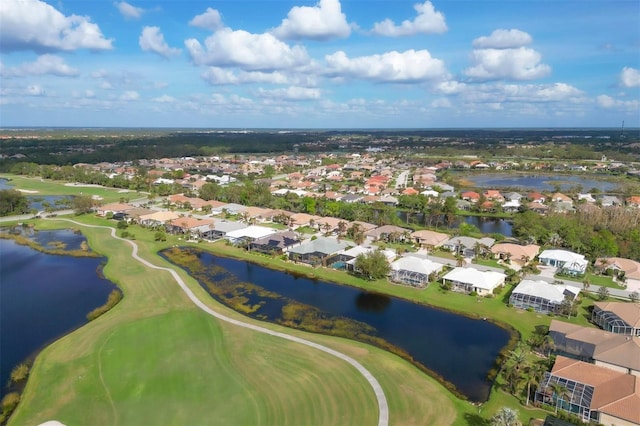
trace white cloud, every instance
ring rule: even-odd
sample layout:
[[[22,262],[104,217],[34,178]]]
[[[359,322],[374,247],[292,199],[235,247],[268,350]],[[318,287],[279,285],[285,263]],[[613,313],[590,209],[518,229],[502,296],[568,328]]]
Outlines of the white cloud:
[[[463,83],[451,80],[453,81],[445,81],[438,84],[435,87],[437,91],[443,94],[447,94],[447,95],[459,93],[462,91],[464,91],[467,85]]]
[[[427,50],[410,50],[403,52],[392,51],[379,55],[366,56],[350,59],[342,50],[325,57],[328,67],[329,74],[335,76],[357,78],[379,82],[387,82],[406,83],[445,79],[448,75],[443,61],[432,57]]]
[[[144,9],[134,6],[126,2],[122,1],[120,2],[116,2],[115,5],[119,11],[125,18],[134,19],[138,19],[143,15]]]
[[[312,87],[318,84],[316,76],[305,73],[294,73],[292,74],[279,71],[266,72],[256,71],[234,71],[227,69],[216,67],[209,67],[206,71],[202,73],[202,78],[206,81],[213,85],[233,85],[259,83],[286,85],[291,85],[307,87]]]
[[[502,49],[515,48],[527,45],[532,42],[531,36],[527,33],[517,29],[497,29],[489,36],[484,36],[477,38],[473,41],[473,47],[480,49]]]
[[[349,37],[351,30],[345,15],[341,10],[341,5],[339,0],[320,0],[314,7],[304,6],[295,6],[289,12],[286,19],[283,19],[281,25],[273,30],[273,34],[280,39],[292,39],[296,40],[303,39],[326,40]]]
[[[223,25],[222,20],[220,13],[216,10],[209,7],[204,13],[196,16],[189,22],[189,25],[213,31],[220,29]]]
[[[57,50],[70,51],[84,48],[94,50],[105,50],[112,49],[112,39],[105,39],[98,25],[92,23],[88,17],[74,15],[66,16],[52,6],[40,0],[3,0],[0,10],[1,23],[0,28],[0,49],[4,52],[24,50],[33,50],[37,52]]]
[[[165,94],[159,97],[153,98],[152,101],[158,103],[172,103],[176,102],[176,99],[173,97]]]
[[[308,88],[293,86],[290,87],[270,90],[260,89],[257,91],[258,96],[265,98],[273,98],[282,100],[295,101],[314,100],[320,98],[320,90],[315,88]]]
[[[628,101],[622,100],[618,100],[610,96],[606,95],[601,95],[596,98],[597,103],[601,108],[608,109],[616,109],[630,111],[636,111],[636,112],[640,110],[640,100],[632,100]]]
[[[621,86],[627,88],[640,87],[640,70],[634,68],[628,67],[624,67],[621,73],[619,78]]]
[[[181,49],[169,47],[165,41],[159,27],[151,26],[143,27],[143,30],[139,39],[139,44],[142,50],[156,53],[168,59],[170,56],[179,55],[181,51]]]
[[[235,66],[252,70],[269,70],[288,69],[308,64],[310,60],[305,49],[300,46],[291,47],[279,40],[271,34],[254,34],[241,30],[234,31],[228,28],[224,28],[210,36],[204,41],[204,47],[195,39],[189,39],[185,41],[185,45],[194,63],[198,65],[208,65],[224,67]]]
[[[472,52],[471,58],[474,65],[465,70],[465,74],[473,79],[480,80],[513,79],[511,80],[529,80],[541,78],[550,74],[551,69],[548,65],[540,63],[541,59],[541,55],[536,51],[532,49],[524,47],[519,48],[501,49],[477,49]]]
[[[30,75],[43,75],[48,74],[66,77],[73,77],[79,75],[79,71],[76,69],[71,67],[65,63],[63,58],[52,54],[45,54],[38,57],[36,61],[31,63],[25,63],[17,67],[8,68],[3,66],[0,70],[0,75],[7,77],[20,77]]]
[[[136,91],[125,91],[120,95],[119,100],[126,101],[134,101],[139,99],[140,97],[139,93]]]
[[[25,94],[29,96],[44,96],[46,92],[45,91],[40,85],[29,85],[26,89]]]
[[[450,100],[446,98],[438,98],[431,102],[430,106],[433,108],[451,108],[452,104]]]
[[[409,36],[422,33],[426,34],[437,33],[443,33],[447,31],[447,27],[444,16],[441,12],[437,12],[430,0],[422,4],[415,4],[413,8],[417,11],[417,15],[412,21],[408,20],[403,21],[400,25],[396,25],[392,20],[386,19],[381,22],[375,23],[372,32],[375,34],[392,37],[405,36]]]
[[[551,84],[486,84],[473,86],[469,84],[461,94],[465,100],[469,102],[488,103],[497,103],[510,102],[527,104],[542,103],[586,103],[587,99],[582,91],[572,86],[565,83],[555,83]]]

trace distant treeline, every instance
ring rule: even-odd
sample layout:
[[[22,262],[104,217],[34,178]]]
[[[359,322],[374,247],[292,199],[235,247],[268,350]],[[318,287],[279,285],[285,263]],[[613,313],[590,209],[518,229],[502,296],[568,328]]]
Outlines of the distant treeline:
[[[622,136],[618,129],[513,129],[509,130],[491,129],[455,129],[451,130],[369,130],[329,131],[325,130],[281,132],[274,131],[254,132],[184,132],[150,133],[130,132],[100,134],[95,132],[84,134],[78,131],[69,133],[55,132],[51,134],[42,131],[42,137],[19,135],[20,139],[5,139],[0,142],[0,151],[4,156],[0,163],[0,171],[6,171],[9,164],[15,162],[16,158],[39,164],[66,165],[80,163],[120,162],[156,158],[171,158],[189,156],[210,156],[234,153],[331,152],[336,150],[359,151],[371,147],[378,147],[387,150],[399,149],[406,153],[406,147],[439,155],[476,154],[483,156],[505,155],[512,156],[516,155],[565,159],[599,159],[601,155],[614,156],[619,161],[638,159],[640,135],[635,129]],[[545,149],[538,150],[519,150],[516,146],[533,144]]]

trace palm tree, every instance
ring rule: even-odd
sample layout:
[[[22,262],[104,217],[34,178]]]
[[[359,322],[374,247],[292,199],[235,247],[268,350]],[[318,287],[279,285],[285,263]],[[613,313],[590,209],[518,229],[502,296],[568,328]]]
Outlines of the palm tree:
[[[525,379],[527,386],[527,395],[526,404],[528,407],[531,391],[531,386],[537,387],[540,383],[547,368],[541,363],[535,363],[530,365],[529,364],[527,375]]]
[[[563,385],[557,382],[556,383],[552,383],[548,386],[550,386],[553,393],[556,397],[555,413],[557,414],[559,405],[561,400],[564,400],[565,397],[570,397],[570,393],[567,388]]]
[[[458,267],[462,267],[465,263],[464,257],[463,255],[458,253],[455,257],[456,259],[456,266]]]

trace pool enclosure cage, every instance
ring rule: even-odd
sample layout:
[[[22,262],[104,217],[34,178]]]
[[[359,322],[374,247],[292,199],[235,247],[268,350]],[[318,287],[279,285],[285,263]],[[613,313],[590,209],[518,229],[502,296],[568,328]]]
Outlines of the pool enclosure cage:
[[[590,410],[594,390],[593,386],[572,380],[556,376],[546,371],[544,378],[535,394],[536,401],[567,412],[578,415],[583,421],[587,422],[592,420],[598,421],[598,412]]]
[[[426,287],[429,282],[429,276],[423,273],[418,272],[414,271],[404,270],[392,270],[390,275],[390,279],[395,282],[406,284],[415,287]]]
[[[603,329],[610,332],[618,334],[636,336],[640,336],[640,328],[635,329],[614,313],[610,311],[605,311],[594,305],[592,316],[592,321]]]
[[[510,296],[509,303],[517,308],[525,309],[532,308],[535,312],[547,314],[550,313],[556,313],[560,311],[561,305],[553,301],[538,296],[521,293],[514,293]]]

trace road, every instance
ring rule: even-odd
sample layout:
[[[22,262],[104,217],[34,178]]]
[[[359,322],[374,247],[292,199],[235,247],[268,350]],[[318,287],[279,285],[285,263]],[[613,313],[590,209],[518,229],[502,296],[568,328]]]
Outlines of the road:
[[[133,241],[116,236],[116,229],[112,227],[95,225],[88,225],[69,219],[56,218],[55,220],[70,222],[76,225],[93,228],[109,229],[112,237],[118,240],[123,241],[132,246],[132,258],[136,260],[149,268],[169,272],[182,290],[187,296],[199,309],[216,318],[234,325],[295,342],[317,349],[343,360],[353,366],[368,382],[374,391],[377,401],[379,409],[379,413],[378,426],[388,426],[389,420],[389,410],[387,400],[383,390],[376,378],[359,362],[347,355],[325,346],[302,338],[271,330],[251,323],[247,323],[233,318],[228,317],[212,309],[202,302],[190,289],[174,269],[158,266],[142,258],[138,254],[138,245]]]

